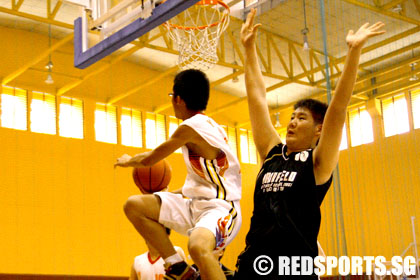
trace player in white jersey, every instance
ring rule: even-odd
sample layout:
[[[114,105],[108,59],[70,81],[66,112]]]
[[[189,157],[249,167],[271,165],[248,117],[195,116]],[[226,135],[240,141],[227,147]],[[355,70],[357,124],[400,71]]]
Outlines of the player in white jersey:
[[[152,248],[152,246],[148,245],[149,251],[141,255],[135,257],[134,262],[132,266],[131,273],[129,280],[163,280],[165,273],[164,265],[164,261],[159,254],[156,249]],[[174,248],[181,257],[185,258],[184,252],[181,247],[174,246]]]
[[[164,266],[164,262],[160,256],[156,257],[152,257],[151,253],[150,251],[135,257],[134,262],[132,266],[131,273],[129,280],[159,280],[163,279],[165,273]]]
[[[164,262],[159,253],[152,245],[146,242],[148,248],[148,252],[146,252],[140,255],[135,257],[133,264],[131,268],[131,272],[129,280],[162,280],[165,274]],[[185,255],[183,249],[175,245],[174,248],[179,255],[185,260]],[[166,228],[166,232],[169,237],[171,230],[168,228]]]
[[[226,279],[218,261],[214,258],[213,251],[223,249],[236,236],[241,224],[239,201],[241,197],[241,178],[239,162],[230,149],[225,131],[213,120],[202,113],[206,108],[209,96],[209,82],[205,74],[198,70],[191,69],[180,72],[175,78],[173,87],[172,102],[176,117],[183,120],[181,124],[169,139],[152,151],[140,154],[133,157],[125,155],[117,159],[116,166],[127,167],[136,167],[151,166],[166,157],[181,147],[187,168],[187,177],[184,185],[180,191],[171,193],[167,192],[160,192],[153,195],[143,195],[133,196],[128,199],[124,207],[126,215],[140,234],[157,249],[165,261],[166,271],[165,279],[196,279],[198,275],[193,268],[187,265],[174,250],[173,246],[164,231],[164,226],[189,236],[188,248],[194,263],[198,266],[202,279]]]

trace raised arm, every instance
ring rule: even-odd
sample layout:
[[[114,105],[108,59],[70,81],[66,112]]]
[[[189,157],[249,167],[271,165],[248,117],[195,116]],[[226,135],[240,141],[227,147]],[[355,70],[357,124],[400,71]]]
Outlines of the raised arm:
[[[242,26],[241,33],[241,41],[245,49],[245,81],[248,100],[249,112],[255,144],[261,159],[264,159],[273,146],[281,142],[280,138],[272,124],[270,117],[266,96],[266,90],[258,60],[255,42],[257,31],[260,24],[253,25],[256,12],[253,8],[248,15],[246,21]]]
[[[314,152],[314,171],[317,184],[321,184],[327,181],[331,175],[338,162],[339,150],[342,134],[342,129],[345,122],[347,109],[353,90],[356,79],[361,51],[364,44],[369,38],[386,32],[380,29],[385,25],[381,22],[378,22],[371,26],[367,23],[360,27],[356,34],[351,29],[346,37],[346,41],[349,48],[343,71],[335,89],[335,93],[327,110],[324,120],[319,143]]]

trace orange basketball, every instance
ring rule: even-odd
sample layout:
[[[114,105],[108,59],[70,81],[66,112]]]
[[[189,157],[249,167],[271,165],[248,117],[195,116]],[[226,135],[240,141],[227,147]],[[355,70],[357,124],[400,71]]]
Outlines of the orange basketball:
[[[135,168],[133,170],[133,178],[135,183],[142,193],[149,194],[160,191],[167,187],[170,181],[171,177],[171,167],[165,159],[160,161],[154,165],[149,167]]]

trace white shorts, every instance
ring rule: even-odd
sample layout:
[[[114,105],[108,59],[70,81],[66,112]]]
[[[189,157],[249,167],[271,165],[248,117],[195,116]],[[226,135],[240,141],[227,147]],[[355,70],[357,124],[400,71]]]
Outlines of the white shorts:
[[[242,222],[239,202],[235,201],[231,202],[219,199],[189,199],[185,198],[180,194],[176,194],[168,192],[160,192],[154,194],[160,197],[161,201],[161,205],[159,217],[159,223],[184,235],[188,235],[196,228],[205,228],[210,230],[214,235],[216,239],[216,246],[214,250],[220,250],[230,243],[238,233]]]

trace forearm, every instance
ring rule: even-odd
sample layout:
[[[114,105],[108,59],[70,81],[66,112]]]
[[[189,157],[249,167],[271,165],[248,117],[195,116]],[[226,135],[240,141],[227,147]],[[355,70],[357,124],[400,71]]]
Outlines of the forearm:
[[[166,143],[164,143],[155,149],[149,152],[139,154],[132,157],[129,162],[129,166],[136,167],[142,167],[151,166],[170,155],[173,151],[167,149],[166,145],[163,145]]]
[[[269,150],[280,141],[280,139],[271,121],[266,98],[266,90],[262,72],[260,68],[255,41],[256,41],[257,29],[261,24],[253,24],[256,13],[256,9],[251,9],[244,24],[241,29],[241,40],[245,50],[245,61],[244,65],[245,73],[245,82],[248,102],[249,112],[255,144],[258,152],[261,158],[264,159]]]
[[[356,47],[354,48],[350,47],[346,58],[344,68],[335,90],[335,93],[331,101],[330,107],[336,109],[340,111],[344,110],[345,111],[350,101],[356,80],[359,63],[361,52],[361,47]]]
[[[335,139],[341,139],[342,128],[345,122],[347,110],[347,107],[350,101],[357,75],[357,71],[361,52],[361,48],[350,48],[348,52],[342,74],[336,88],[335,93],[328,108],[323,125],[323,131],[330,137],[327,137],[329,146],[334,148],[339,146],[339,141]]]
[[[263,77],[259,66],[255,44],[254,46],[245,48],[245,77],[250,119],[256,147],[261,158],[264,159],[269,149],[280,141],[279,137],[272,124],[266,98],[266,92]]]
[[[346,119],[347,107],[350,101],[356,79],[360,55],[360,48],[350,48],[346,59],[344,68],[339,81],[337,85],[336,90],[326,113],[322,128],[322,133],[314,157],[314,164],[316,172],[316,178],[318,183],[322,183],[329,178],[332,171],[335,167],[338,160],[340,142],[341,142],[342,129]]]
[[[149,152],[141,153],[134,156],[127,162],[127,165],[131,167],[144,167],[149,166],[149,159],[150,154],[152,151]]]
[[[266,104],[266,98],[265,94],[266,94],[265,86],[258,59],[257,54],[256,47],[257,46],[253,45],[245,48],[245,83],[247,91],[247,94],[249,101],[255,102],[260,102]]]

